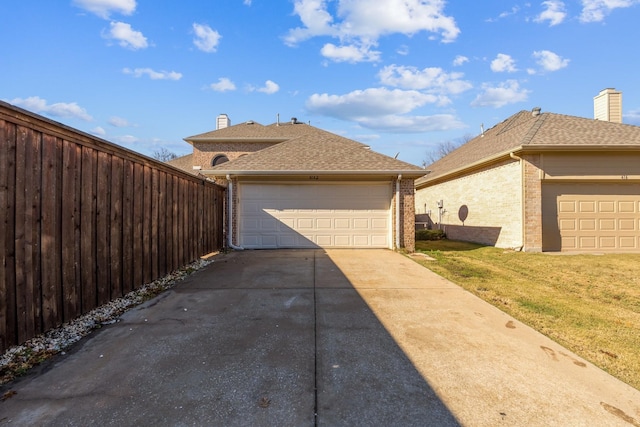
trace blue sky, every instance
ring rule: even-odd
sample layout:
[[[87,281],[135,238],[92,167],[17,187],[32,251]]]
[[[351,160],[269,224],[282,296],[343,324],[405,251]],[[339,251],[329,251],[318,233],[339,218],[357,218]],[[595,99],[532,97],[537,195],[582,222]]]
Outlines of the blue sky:
[[[623,122],[640,126],[640,51],[639,46],[640,0],[514,1],[375,0],[222,0],[218,1],[114,0],[23,0],[0,2],[0,99],[147,155],[163,147],[178,154],[188,154],[192,148],[182,138],[214,129],[217,114],[227,113],[233,124],[251,120],[266,124],[295,117],[312,125],[369,144],[376,151],[419,165],[438,143],[480,133],[481,124],[487,129],[519,111],[539,106],[543,111],[593,118],[593,97],[605,88],[615,88],[623,92]]]

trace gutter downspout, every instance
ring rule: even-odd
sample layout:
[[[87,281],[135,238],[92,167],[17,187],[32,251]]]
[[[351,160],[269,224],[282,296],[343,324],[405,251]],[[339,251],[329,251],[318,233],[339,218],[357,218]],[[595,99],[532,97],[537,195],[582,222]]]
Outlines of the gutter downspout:
[[[396,243],[395,241],[396,250],[400,249],[400,182],[403,175],[399,174],[396,183],[396,225],[395,223],[396,229]]]
[[[521,242],[520,251],[525,250],[525,237],[526,231],[525,220],[526,222],[525,213],[525,176],[524,171],[522,166],[523,162],[522,158],[514,154],[514,152],[510,152],[509,155],[512,159],[519,161],[521,169],[521,237],[522,241]]]
[[[232,180],[230,175],[227,175],[226,178],[228,182],[228,246],[235,250],[244,250],[244,248],[233,244],[233,185]]]

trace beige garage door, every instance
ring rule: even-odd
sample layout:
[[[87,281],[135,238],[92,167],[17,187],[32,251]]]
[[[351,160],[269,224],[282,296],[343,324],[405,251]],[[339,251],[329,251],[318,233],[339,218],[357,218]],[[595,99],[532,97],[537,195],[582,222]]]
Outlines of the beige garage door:
[[[239,188],[239,233],[241,246],[249,249],[268,248],[311,248],[315,247],[374,248],[388,248],[390,244],[390,215],[391,183],[360,184],[346,183],[324,184],[256,184],[240,183]]]
[[[615,183],[582,183],[578,184],[560,183],[556,184],[544,184],[543,189],[543,251],[640,251],[640,184]]]

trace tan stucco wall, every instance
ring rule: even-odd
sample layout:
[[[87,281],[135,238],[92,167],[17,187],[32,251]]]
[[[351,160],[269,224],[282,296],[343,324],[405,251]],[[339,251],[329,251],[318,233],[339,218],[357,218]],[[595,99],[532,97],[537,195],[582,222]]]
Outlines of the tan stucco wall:
[[[258,151],[276,144],[273,142],[212,142],[195,142],[193,145],[193,166],[199,166],[203,169],[208,169],[212,166],[211,163],[214,157],[220,154],[226,155],[230,161],[236,159],[241,156],[250,153]]]
[[[442,217],[442,226],[449,239],[471,241],[506,248],[519,248],[523,246],[522,189],[522,173],[519,161],[510,159],[475,172],[443,183],[417,190],[415,196],[416,213],[421,215],[431,210],[431,218],[434,223],[438,223],[438,210],[437,201],[442,200],[445,212]],[[463,222],[460,218],[466,206],[467,213]]]

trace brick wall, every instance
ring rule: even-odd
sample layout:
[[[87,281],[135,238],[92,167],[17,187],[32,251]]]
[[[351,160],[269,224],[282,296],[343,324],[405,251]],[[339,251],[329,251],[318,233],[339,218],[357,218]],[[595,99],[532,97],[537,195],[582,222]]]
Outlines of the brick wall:
[[[410,252],[415,251],[415,200],[414,179],[402,179],[400,182],[400,219],[400,248]],[[393,187],[392,210],[392,231],[393,245],[395,248],[396,242],[396,205],[396,183],[394,180]]]
[[[542,155],[538,154],[531,154],[529,155],[523,155],[524,197],[524,211],[526,220],[524,226],[525,231],[524,244],[524,250],[531,252],[542,252],[542,182],[540,174]]]
[[[441,225],[449,239],[469,241],[506,248],[518,248],[523,246],[522,223],[522,174],[519,161],[509,159],[447,182],[417,190],[415,197],[416,214],[424,214],[431,210],[430,217],[435,224],[439,221],[437,201],[442,200],[444,207]]]
[[[226,155],[230,161],[236,159],[242,155],[258,151],[276,144],[273,142],[232,142],[195,142],[193,145],[193,166],[202,166],[202,169],[208,169],[212,166],[211,163],[215,156],[222,154]]]

